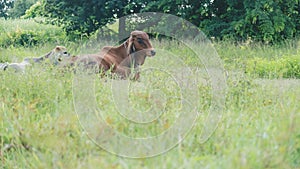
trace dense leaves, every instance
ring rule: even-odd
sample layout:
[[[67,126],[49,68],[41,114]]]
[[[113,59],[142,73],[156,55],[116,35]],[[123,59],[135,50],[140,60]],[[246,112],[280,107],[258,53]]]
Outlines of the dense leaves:
[[[144,12],[160,12],[172,14],[183,18],[189,21],[198,27],[209,36],[221,39],[228,38],[240,41],[246,40],[250,38],[257,41],[261,41],[265,43],[273,43],[288,39],[294,38],[300,35],[300,18],[299,20],[300,5],[299,0],[246,0],[242,1],[238,0],[156,0],[127,0],[123,1],[115,0],[42,0],[25,13],[29,17],[34,17],[38,14],[48,18],[48,22],[61,26],[68,34],[84,36],[89,36],[97,30],[110,22],[114,22],[116,18],[135,13]],[[119,32],[126,32],[126,27],[135,25],[124,20],[120,20],[119,28]],[[20,2],[33,1],[35,0],[16,0]],[[0,9],[4,9],[1,3]]]
[[[7,18],[8,16],[8,12],[7,14],[8,9],[10,9],[13,5],[13,1],[1,0],[0,1],[0,17],[1,17]]]
[[[43,13],[45,17],[51,18],[50,22],[62,26],[66,32],[74,34],[81,34],[81,36],[88,36],[95,31],[112,19],[112,14],[114,13],[108,11],[106,4],[107,0],[63,0],[65,1],[57,0],[44,0],[43,5]]]
[[[274,0],[252,1],[248,0],[244,2],[245,15],[239,22],[241,23],[243,30],[239,25],[235,25],[236,27],[237,35],[241,36],[241,37],[245,38],[245,36],[253,37],[258,40],[261,40],[265,42],[271,42],[278,41],[294,37],[295,35],[299,34],[299,30],[297,30],[297,26],[299,27],[300,24],[299,19],[299,2],[295,1],[272,1]]]
[[[293,38],[300,35],[300,18],[299,20],[300,5],[299,0],[290,1],[288,0],[247,0],[243,1],[237,0],[184,0],[186,1],[178,0],[175,1],[171,0],[162,0],[158,1],[151,1],[142,11],[155,11],[173,14],[183,18],[191,22],[197,26],[209,36],[222,39],[224,38],[228,38],[240,41],[249,39],[250,38],[257,41],[262,41],[266,43],[271,43]]]
[[[31,7],[31,6],[37,2],[37,0],[13,0],[14,3],[13,4],[12,8],[8,11],[8,15],[12,18],[18,18],[24,15],[27,9]]]
[[[272,43],[294,38],[300,35],[300,19],[299,15],[300,9],[300,5],[299,0],[290,1],[288,0],[283,0],[279,1],[269,0],[254,1],[250,0],[241,1],[237,0],[216,0],[212,1],[208,0],[193,0],[183,1],[162,0],[158,1],[153,1],[149,3],[143,11],[156,11],[173,14],[182,17],[197,26],[209,36],[221,39],[228,38],[239,41],[243,41],[251,38],[256,41],[261,41],[265,43]]]

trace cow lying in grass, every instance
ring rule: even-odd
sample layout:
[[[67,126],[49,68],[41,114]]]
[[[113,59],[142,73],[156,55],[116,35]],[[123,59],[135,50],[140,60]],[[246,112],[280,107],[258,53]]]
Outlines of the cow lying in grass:
[[[134,73],[131,79],[138,80],[140,75],[139,74],[139,67],[144,64],[145,60],[147,56],[154,56],[156,53],[150,42],[148,34],[142,31],[132,31],[130,36],[125,42],[120,45],[115,47],[111,46],[107,46],[103,47],[99,53],[72,57],[70,65],[75,65],[79,66],[81,65],[86,68],[97,67],[97,72],[100,72],[103,76],[103,73],[109,71],[117,75],[123,79],[128,78],[132,72],[133,69]]]
[[[27,66],[29,66],[33,64],[46,64],[57,65],[61,62],[66,61],[64,60],[69,60],[70,56],[70,54],[68,53],[66,48],[62,46],[56,46],[54,49],[45,55],[40,57],[26,58],[21,62],[19,63],[0,63],[0,70],[6,70],[11,69],[17,72],[24,72]]]

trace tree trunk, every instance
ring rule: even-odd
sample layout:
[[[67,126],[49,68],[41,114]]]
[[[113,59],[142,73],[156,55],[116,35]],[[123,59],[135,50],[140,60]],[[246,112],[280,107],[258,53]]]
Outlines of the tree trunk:
[[[127,38],[128,34],[127,36],[126,25],[126,17],[121,17],[119,20],[119,29],[118,27],[119,31],[118,29],[119,33],[119,40],[121,40],[121,41],[126,38]]]

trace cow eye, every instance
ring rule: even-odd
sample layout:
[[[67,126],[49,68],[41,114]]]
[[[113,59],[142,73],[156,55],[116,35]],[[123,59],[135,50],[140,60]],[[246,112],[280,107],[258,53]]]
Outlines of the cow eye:
[[[67,52],[63,52],[63,54],[69,54]]]
[[[141,43],[139,44],[143,43],[143,39],[141,38],[137,38],[138,43]]]

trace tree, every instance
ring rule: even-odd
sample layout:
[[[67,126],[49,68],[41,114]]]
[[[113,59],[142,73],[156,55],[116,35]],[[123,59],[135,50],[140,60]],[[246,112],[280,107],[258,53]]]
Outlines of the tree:
[[[243,1],[235,0],[214,0],[208,7],[211,17],[201,21],[200,26],[207,35],[221,38],[227,38],[229,37],[236,40],[245,40],[250,37],[255,40],[267,43],[274,43],[296,37],[299,32],[299,0],[292,1],[286,0],[254,0],[247,0]]]
[[[7,18],[8,16],[8,11],[13,5],[13,1],[4,0],[0,0],[0,17],[2,17]]]
[[[49,23],[58,25],[62,27],[69,35],[82,36],[90,36],[94,32],[101,27],[105,25],[113,19],[113,14],[110,6],[107,6],[107,0],[42,0],[41,10],[40,14],[48,19]]]
[[[297,33],[297,24],[299,27],[299,8],[297,12],[297,4],[299,4],[299,1],[291,1],[287,0],[277,1],[272,0],[256,1],[246,0],[243,5],[246,10],[243,18],[238,21],[239,23],[234,25],[235,31],[236,29],[236,34],[244,38],[245,38],[245,35],[252,37],[257,40],[266,42],[267,43],[272,42],[276,42],[295,37]]]
[[[267,43],[271,43],[295,37],[300,34],[300,21],[299,17],[300,7],[299,0],[290,1],[290,0],[195,0],[127,0],[123,1],[117,0],[42,0],[41,4],[30,9],[48,18],[48,23],[56,24],[62,27],[69,34],[81,36],[89,36],[94,32],[108,23],[113,22],[117,19],[130,14],[142,12],[159,12],[171,14],[181,17],[189,21],[201,29],[206,35],[215,37],[220,39],[229,38],[240,41],[248,39],[250,37],[258,41],[262,41]],[[144,29],[143,25],[134,23],[121,19],[119,22],[119,32],[128,34],[128,30],[135,28]],[[163,28],[167,30],[175,25],[170,24]],[[154,18],[153,22],[158,22]],[[166,19],[161,21],[168,22]]]
[[[24,15],[27,9],[28,9],[34,4],[38,1],[36,0],[14,0],[13,6],[8,12],[9,17],[14,18],[18,18]]]
[[[127,0],[123,1],[117,0],[111,0],[106,3],[106,5],[109,7],[112,12],[114,19],[119,19],[119,26],[118,30],[120,39],[121,37],[125,37],[125,35],[128,35],[128,31],[126,29],[126,17],[123,17],[132,14],[141,12],[142,9],[146,6],[147,2],[147,0],[141,1],[143,0]]]

